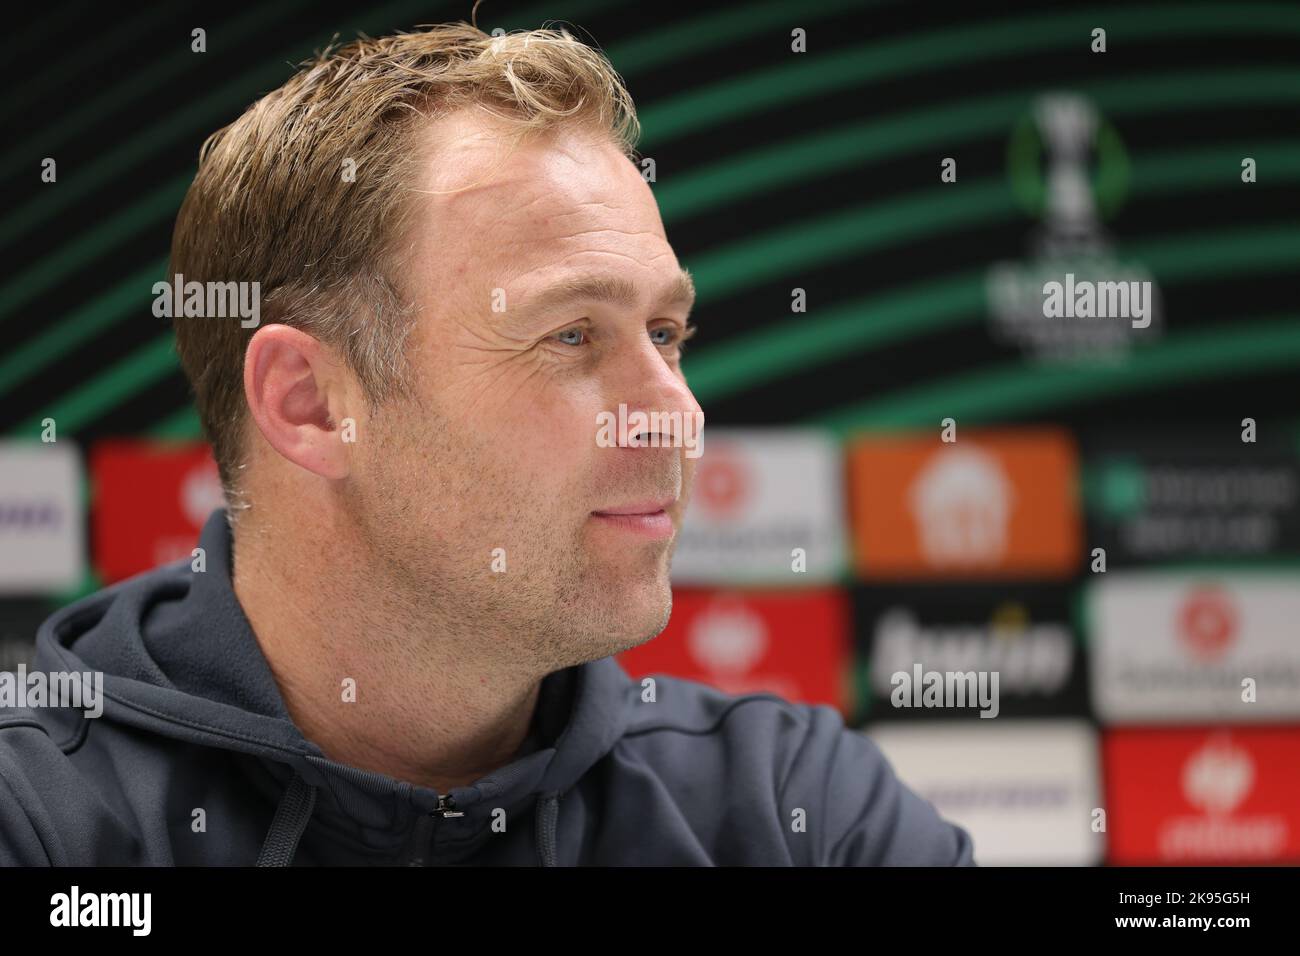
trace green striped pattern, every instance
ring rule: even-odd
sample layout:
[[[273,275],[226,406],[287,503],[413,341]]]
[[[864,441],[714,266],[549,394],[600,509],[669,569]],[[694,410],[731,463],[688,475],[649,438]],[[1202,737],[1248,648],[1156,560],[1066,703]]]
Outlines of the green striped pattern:
[[[646,154],[722,123],[763,123],[768,111],[850,88],[869,96],[873,84],[1001,58],[1025,50],[1065,52],[1093,27],[1093,14],[1048,12],[858,43],[831,55],[774,60],[661,101],[640,104]],[[970,144],[1002,142],[1036,91],[1011,89],[971,99],[956,89],[948,101],[866,119],[851,118],[812,137],[744,150],[668,178],[655,187],[667,227],[696,215],[725,216],[777,189],[901,157],[945,154]],[[1250,368],[1296,362],[1295,316],[1267,310],[1257,321],[1224,316],[1221,330],[1168,335],[1119,370],[1048,373],[1023,364],[987,369],[831,411],[817,420],[841,430],[932,420],[937,407],[991,417],[1011,415],[1022,401],[1061,405],[1109,390],[1208,375],[1242,374]],[[795,220],[699,253],[688,262],[700,292],[699,315],[778,277],[796,281],[807,270],[861,258],[877,250],[989,224],[1023,222],[1005,177],[963,180],[957,187],[939,185],[895,192],[821,216]],[[899,344],[910,338],[985,321],[983,272],[961,271],[822,306],[810,315],[777,317],[711,348],[705,337],[686,362],[692,387],[703,402],[746,393],[829,362]],[[117,325],[143,320],[151,286],[165,272],[164,248],[117,283],[68,313],[30,322],[44,293],[67,284],[125,241],[173,217],[193,169],[141,191],[129,206],[62,243],[52,254],[0,282],[0,331],[18,338],[0,357],[0,397],[42,375],[55,381],[60,363]],[[36,231],[57,224],[77,203],[128,175],[159,145],[199,139],[288,75],[289,66],[329,39],[325,34],[286,46],[256,68],[199,91],[184,110],[157,116],[147,128],[119,144],[108,144],[90,169],[60,169],[59,188],[36,192],[0,217],[0,247],[15,248]],[[1300,105],[1300,65],[1261,63],[1227,70],[1106,76],[1073,85],[1116,122],[1235,107]],[[637,73],[674,68],[719,46],[770,34],[785,44],[791,22],[817,33],[855,3],[768,2],[676,20],[605,49],[637,94]],[[1147,265],[1164,288],[1208,278],[1295,272],[1300,226],[1228,228],[1202,234],[1124,235],[1122,253]],[[1281,128],[1268,140],[1134,154],[1130,202],[1157,196],[1195,197],[1236,180],[1242,155],[1256,156],[1269,189],[1295,191],[1300,183],[1300,131]],[[1198,3],[1177,5],[1143,4],[1106,11],[1110,43],[1291,36],[1300,39],[1300,7],[1269,3]],[[42,417],[54,415],[68,434],[120,406],[178,370],[170,332],[160,329],[157,337],[84,381],[62,381],[41,412],[13,425],[10,435],[30,435]],[[144,99],[159,85],[183,82],[190,59],[182,49],[112,77],[27,139],[11,139],[0,155],[0,171],[27,174],[38,152],[75,140],[96,117]],[[302,0],[282,0],[252,9],[224,25],[222,43],[259,35],[308,6]],[[580,25],[618,5],[592,0],[535,7],[484,27],[527,28],[554,16]],[[376,33],[429,18],[423,4],[395,1],[357,17],[355,28]],[[199,434],[192,408],[161,409],[153,434],[181,438]],[[101,37],[94,54],[108,63],[146,16],[134,13]],[[39,108],[39,80],[15,96]]]

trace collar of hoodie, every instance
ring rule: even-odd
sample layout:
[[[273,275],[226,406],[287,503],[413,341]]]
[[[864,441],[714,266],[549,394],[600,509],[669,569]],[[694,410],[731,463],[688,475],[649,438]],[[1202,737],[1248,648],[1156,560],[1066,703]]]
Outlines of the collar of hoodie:
[[[559,800],[623,736],[638,689],[612,657],[555,671],[542,681],[535,725],[537,749],[463,787],[440,794],[431,789],[332,761],[300,732],[289,717],[277,684],[231,584],[231,536],[224,508],[213,510],[199,539],[207,567],[199,573],[185,560],[120,583],[53,615],[38,632],[36,666],[104,673],[104,720],[117,721],[167,737],[238,752],[237,762],[277,807],[260,855],[265,863],[291,863],[311,822],[368,846],[402,845],[423,817],[453,808],[461,830],[487,829],[493,809],[536,813],[538,862],[554,865]],[[68,720],[82,719],[76,711],[64,711]]]

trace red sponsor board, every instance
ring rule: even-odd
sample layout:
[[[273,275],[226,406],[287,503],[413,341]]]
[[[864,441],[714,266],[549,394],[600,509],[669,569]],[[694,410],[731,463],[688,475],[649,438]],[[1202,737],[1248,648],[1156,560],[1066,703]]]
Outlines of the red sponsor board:
[[[635,678],[658,673],[704,682],[727,693],[738,694],[766,691],[797,702],[830,704],[844,713],[848,701],[849,615],[846,595],[836,588],[793,592],[754,592],[676,588],[671,622],[660,636],[619,656],[623,668]]]
[[[115,440],[98,443],[91,450],[90,462],[93,487],[92,523],[94,564],[106,584],[121,580],[166,562],[189,557],[209,513],[223,504],[216,467],[207,443],[160,443],[132,440]]]
[[[1300,862],[1300,726],[1237,729],[1203,728],[1110,731],[1103,737],[1110,863],[1145,865],[1267,864]]]

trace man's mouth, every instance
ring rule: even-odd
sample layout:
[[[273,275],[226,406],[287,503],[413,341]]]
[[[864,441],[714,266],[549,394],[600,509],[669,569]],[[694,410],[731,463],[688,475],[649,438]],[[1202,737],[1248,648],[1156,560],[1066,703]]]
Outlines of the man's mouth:
[[[675,503],[675,498],[656,501],[645,501],[615,506],[592,512],[592,517],[605,526],[656,539],[670,538],[674,532],[673,521],[667,510]]]

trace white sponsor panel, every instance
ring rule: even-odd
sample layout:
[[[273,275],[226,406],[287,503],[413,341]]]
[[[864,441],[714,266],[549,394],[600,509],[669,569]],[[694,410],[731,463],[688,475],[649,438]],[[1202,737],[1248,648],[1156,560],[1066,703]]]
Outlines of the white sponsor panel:
[[[1001,720],[994,722],[927,722],[923,724],[873,724],[865,733],[880,746],[900,780],[932,804],[943,818],[964,828],[971,834],[976,862],[982,865],[1096,865],[1105,852],[1105,833],[1094,829],[1095,811],[1101,806],[1096,732],[1087,722],[1076,720]]]
[[[1099,719],[1109,723],[1173,723],[1208,720],[1235,722],[1268,721],[1300,718],[1300,572],[1202,571],[1181,573],[1155,571],[1109,572],[1093,582],[1086,593],[1094,706]]]
[[[81,583],[85,567],[81,463],[77,449],[70,443],[0,442],[0,594],[50,595]]]
[[[821,584],[838,579],[846,562],[842,450],[832,436],[815,429],[710,429],[697,465],[694,489],[674,555],[671,578],[675,584],[694,585],[777,584],[787,586]]]

